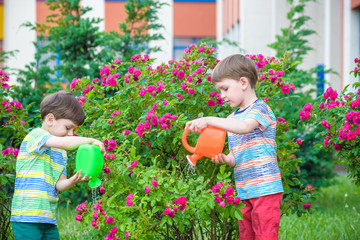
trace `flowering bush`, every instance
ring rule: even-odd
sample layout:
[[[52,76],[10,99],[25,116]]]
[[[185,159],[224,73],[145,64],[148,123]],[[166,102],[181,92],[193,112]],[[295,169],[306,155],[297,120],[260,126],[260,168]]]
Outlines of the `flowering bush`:
[[[151,66],[153,60],[146,55],[133,55],[131,63],[115,60],[101,68],[99,79],[74,78],[70,87],[85,110],[86,118],[84,125],[77,131],[77,135],[88,136],[103,140],[106,150],[102,176],[102,184],[98,192],[101,197],[92,203],[83,203],[78,206],[76,219],[89,227],[84,237],[99,239],[131,238],[136,239],[172,238],[209,238],[213,239],[238,237],[238,229],[237,220],[243,218],[239,210],[245,206],[237,196],[233,184],[233,169],[225,165],[217,165],[206,159],[199,160],[196,169],[190,169],[185,157],[187,153],[181,143],[183,129],[186,122],[195,118],[207,115],[225,117],[233,110],[225,104],[211,83],[211,70],[216,66],[215,49],[205,44],[198,46],[192,45],[185,50],[184,60],[171,60],[156,67]],[[291,186],[300,184],[298,180],[292,178],[292,173],[299,161],[294,157],[301,141],[286,139],[285,132],[293,126],[283,116],[279,116],[277,129],[278,161],[285,190],[282,208],[283,215],[293,211],[300,215],[308,211],[302,206],[311,200],[312,194],[304,190],[291,190]],[[286,78],[286,66],[292,66],[287,61],[288,57],[277,59],[260,55],[249,55],[258,66],[259,80],[256,91],[273,109],[293,91],[294,87]],[[188,141],[194,145],[198,135],[190,132]],[[69,158],[69,165],[73,166],[73,158]]]
[[[14,92],[15,87],[9,86],[8,82],[9,78],[6,72],[0,69],[0,115],[1,113],[0,122],[0,153],[0,217],[2,222],[0,230],[0,238],[4,238],[11,236],[10,221],[10,201],[14,191],[15,171],[15,162],[19,151],[18,146],[20,142],[27,132],[26,128],[29,124],[24,121],[27,114],[21,103],[17,101],[13,101],[11,96]]]
[[[26,127],[28,126],[24,120],[27,114],[21,103],[17,101],[12,101],[11,94],[13,94],[15,87],[9,86],[8,82],[9,78],[6,72],[0,69],[0,115],[1,113],[0,122],[1,126],[0,131],[1,135],[0,142],[0,195],[0,199],[8,198],[8,192],[12,192],[14,180],[15,180],[15,161],[19,151],[17,147],[27,132]]]
[[[184,60],[172,60],[154,68],[150,65],[153,60],[146,55],[134,55],[131,62],[113,61],[101,69],[99,79],[73,79],[71,89],[82,94],[77,99],[82,103],[87,115],[85,126],[81,128],[79,134],[103,139],[106,149],[101,202],[101,214],[95,214],[97,218],[93,219],[95,210],[81,214],[78,221],[91,222],[92,227],[91,236],[113,238],[127,236],[134,239],[174,236],[179,238],[207,236],[214,239],[224,236],[237,236],[237,219],[243,218],[239,209],[245,207],[236,196],[235,190],[232,185],[233,175],[232,169],[224,165],[215,165],[210,161],[205,159],[199,162],[194,171],[190,170],[185,157],[186,152],[181,143],[183,128],[186,122],[195,118],[208,115],[226,117],[232,110],[226,106],[212,85],[210,72],[219,61],[214,57],[215,49],[203,44],[199,46],[192,45],[185,51]],[[298,148],[300,140],[286,140],[285,131],[292,126],[283,118],[279,117],[277,137],[279,162],[286,191],[284,198],[286,202],[282,209],[284,214],[292,211],[304,213],[303,205],[310,200],[312,195],[303,190],[289,193],[290,186],[300,183],[290,178],[292,171],[297,167],[298,161],[294,155]],[[256,91],[272,108],[276,108],[277,102],[286,98],[295,88],[285,77],[288,62],[270,57],[260,55],[247,55],[254,60],[259,70],[259,82]],[[189,141],[193,143],[197,136],[190,132]],[[106,220],[106,216],[111,216],[111,224]],[[117,232],[112,234],[111,230],[115,225]]]
[[[360,83],[355,83],[351,86],[355,92],[349,91],[349,85],[340,93],[330,87],[325,92],[322,96],[318,98],[318,101],[312,104],[308,103],[304,107],[299,113],[300,119],[310,123],[322,124],[324,130],[320,133],[323,138],[323,144],[319,146],[329,151],[334,151],[338,154],[337,163],[345,166],[346,170],[349,174],[356,184],[360,184],[360,87]],[[350,73],[356,77],[358,73],[358,69],[360,65],[358,58],[354,59],[356,66]]]

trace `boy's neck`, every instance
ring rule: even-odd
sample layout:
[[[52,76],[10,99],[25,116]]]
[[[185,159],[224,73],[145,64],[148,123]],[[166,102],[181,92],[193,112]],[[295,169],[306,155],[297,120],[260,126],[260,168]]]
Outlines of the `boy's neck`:
[[[255,102],[258,99],[255,92],[253,91],[250,92],[246,95],[248,96],[245,96],[244,102],[240,105],[239,106],[239,110],[241,110],[245,109]]]
[[[48,125],[47,124],[43,122],[42,127],[41,125],[41,129],[45,130],[45,131],[49,132],[49,130],[50,130]]]

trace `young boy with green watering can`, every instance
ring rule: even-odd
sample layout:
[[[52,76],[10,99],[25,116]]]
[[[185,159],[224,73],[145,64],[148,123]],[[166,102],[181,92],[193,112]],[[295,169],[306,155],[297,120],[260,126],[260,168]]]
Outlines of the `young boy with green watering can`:
[[[185,126],[191,131],[199,132],[207,126],[211,126],[227,130],[230,151],[228,155],[220,154],[212,158],[213,162],[228,165],[234,167],[234,172],[237,194],[246,206],[242,209],[243,219],[239,221],[240,239],[262,239],[267,240],[278,239],[278,232],[280,221],[280,210],[283,188],[280,173],[277,162],[275,137],[276,131],[276,119],[271,109],[262,99],[258,99],[255,92],[255,88],[258,77],[255,63],[249,58],[239,54],[235,54],[220,61],[213,71],[212,76],[212,83],[221,93],[221,97],[232,107],[238,108],[226,118],[205,117],[189,121]]]
[[[74,130],[80,126],[84,121],[85,117],[82,106],[72,94],[64,92],[60,92],[49,95],[42,100],[41,107],[42,127],[33,129],[24,139],[20,147],[16,165],[16,169],[15,190],[12,202],[11,215],[12,228],[16,239],[59,239],[59,234],[55,215],[58,199],[57,191],[63,191],[70,188],[79,182],[89,180],[87,176],[82,177],[82,173],[78,172],[68,179],[66,175],[66,167],[67,155],[66,150],[74,149],[83,144],[91,144],[99,146],[102,152],[105,150],[102,142],[92,138],[78,137],[74,136]]]

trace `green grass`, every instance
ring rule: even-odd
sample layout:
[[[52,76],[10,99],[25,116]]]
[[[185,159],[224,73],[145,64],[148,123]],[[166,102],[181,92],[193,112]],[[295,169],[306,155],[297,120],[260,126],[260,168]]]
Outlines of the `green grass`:
[[[351,240],[360,239],[360,188],[351,183],[344,175],[340,175],[336,177],[338,184],[325,188],[319,190],[319,197],[312,204],[311,214],[306,215],[299,218],[295,215],[283,216],[280,223],[279,240],[286,240]],[[76,213],[74,209],[76,206],[65,207],[59,208],[57,213],[58,225],[61,239],[68,240],[77,239],[81,239],[84,234],[86,227],[79,222],[75,221]]]
[[[77,213],[75,210],[76,206],[70,206],[66,207],[59,207],[57,210],[57,220],[60,237],[61,240],[76,240],[83,239],[82,236],[84,235],[85,229],[85,225],[87,225],[90,223],[82,223],[75,220],[75,217]]]
[[[292,215],[282,217],[280,225],[279,239],[310,240],[314,239],[319,240],[330,240],[334,239],[339,240],[349,240],[360,239],[360,188],[351,183],[345,175],[340,175],[336,177],[338,184],[325,188],[319,190],[319,196],[312,205],[312,213],[305,216],[299,217]]]

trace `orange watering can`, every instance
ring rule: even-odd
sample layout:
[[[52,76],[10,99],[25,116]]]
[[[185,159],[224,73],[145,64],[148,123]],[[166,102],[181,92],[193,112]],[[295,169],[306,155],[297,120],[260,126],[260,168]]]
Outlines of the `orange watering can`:
[[[189,152],[193,153],[193,155],[187,155],[188,162],[193,166],[196,166],[196,161],[204,156],[210,158],[214,157],[219,154],[222,153],[226,135],[226,131],[225,130],[213,127],[207,127],[202,129],[195,148],[190,146],[187,141],[187,136],[190,130],[187,127],[184,131],[182,137],[182,142],[184,146]]]

